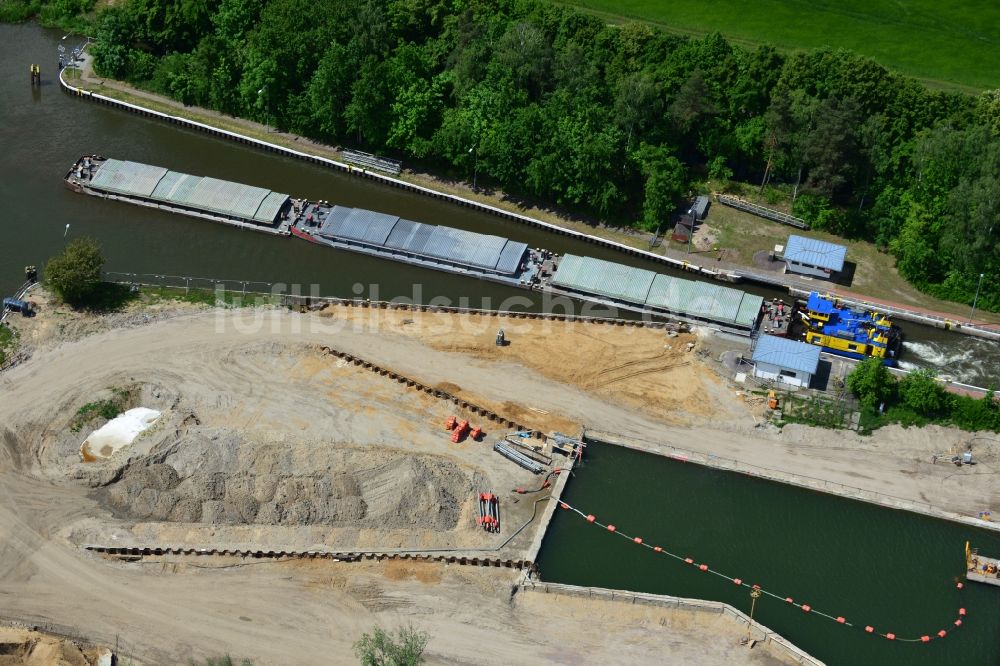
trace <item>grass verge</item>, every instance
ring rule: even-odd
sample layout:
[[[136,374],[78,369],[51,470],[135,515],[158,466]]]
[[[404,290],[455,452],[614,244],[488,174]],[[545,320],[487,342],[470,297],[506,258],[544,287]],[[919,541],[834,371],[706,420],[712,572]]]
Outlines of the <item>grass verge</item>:
[[[975,92],[997,86],[1000,81],[994,64],[1000,45],[1000,4],[961,0],[943,3],[930,0],[816,0],[807,4],[797,0],[760,0],[750,5],[740,0],[718,0],[708,3],[691,0],[676,0],[666,3],[655,0],[562,0],[561,3],[593,12],[608,20],[637,20],[653,24],[676,33],[698,36],[718,31],[737,43],[751,45],[772,44],[785,50],[822,48],[847,49],[872,58],[883,65],[919,79],[929,86]]]

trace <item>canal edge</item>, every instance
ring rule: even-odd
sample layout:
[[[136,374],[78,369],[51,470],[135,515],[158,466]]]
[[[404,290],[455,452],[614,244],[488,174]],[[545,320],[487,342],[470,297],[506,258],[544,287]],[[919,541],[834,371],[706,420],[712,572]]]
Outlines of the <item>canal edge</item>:
[[[572,237],[580,241],[660,263],[685,272],[691,272],[724,282],[737,283],[747,280],[787,290],[793,297],[804,291],[800,286],[780,282],[752,271],[713,269],[691,262],[649,252],[614,241],[563,227],[521,214],[410,182],[327,158],[268,142],[186,118],[172,115],[73,86],[63,78],[64,69],[59,72],[60,85],[65,92],[137,114],[157,118],[202,132],[343,172],[434,198],[447,200],[458,205],[523,224],[540,228],[555,234]],[[888,310],[898,319],[987,339],[1000,340],[1000,329],[993,328],[988,324],[962,323],[958,317],[950,318],[927,312],[902,308],[895,305],[877,304],[851,296],[838,295],[839,299],[849,304]]]
[[[740,610],[723,602],[602,588],[579,586],[526,579],[519,586],[519,591],[540,594],[552,594],[625,603],[632,605],[640,604],[663,607],[675,610],[696,613],[712,612],[727,616],[740,624],[764,635],[763,642],[776,646],[790,658],[797,663],[809,666],[827,666],[823,662],[814,657],[769,628],[752,619]]]
[[[762,467],[735,459],[682,449],[665,443],[662,450],[641,444],[630,443],[624,435],[587,428],[587,435],[604,443],[687,463],[692,463],[728,472],[736,473],[853,500],[860,501],[885,508],[906,511],[962,524],[967,526],[1000,532],[1000,524],[938,508],[930,504],[922,505],[918,502],[877,492],[849,486],[840,483]],[[806,480],[824,484],[823,488],[806,482]],[[722,461],[728,461],[736,464],[727,464]]]

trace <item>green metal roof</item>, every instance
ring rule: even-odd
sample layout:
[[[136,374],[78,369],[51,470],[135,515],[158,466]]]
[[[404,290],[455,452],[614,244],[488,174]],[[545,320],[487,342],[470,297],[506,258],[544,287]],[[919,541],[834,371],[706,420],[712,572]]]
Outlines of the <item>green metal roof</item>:
[[[753,326],[761,309],[763,298],[732,288],[705,282],[688,280],[591,258],[567,255],[561,261],[552,282],[556,286],[579,292],[600,295],[642,306],[675,312],[722,323],[727,323],[749,328]]]
[[[126,195],[145,198],[266,224],[272,224],[289,196],[266,189],[212,178],[195,176],[172,171],[162,168],[133,162],[108,159],[95,173],[91,186],[95,188]]]
[[[158,183],[167,173],[168,169],[132,162],[109,159],[99,167],[92,180],[92,186],[118,193],[144,197],[151,196]]]
[[[656,274],[651,271],[631,267],[588,257],[583,257],[567,254],[561,260],[552,282],[556,286],[583,292],[596,294],[633,303],[644,303]]]

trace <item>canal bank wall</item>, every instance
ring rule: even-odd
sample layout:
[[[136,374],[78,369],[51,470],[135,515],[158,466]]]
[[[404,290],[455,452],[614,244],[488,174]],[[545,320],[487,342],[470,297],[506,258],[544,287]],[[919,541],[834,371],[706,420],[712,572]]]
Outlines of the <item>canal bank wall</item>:
[[[663,264],[675,269],[731,283],[747,281],[782,289],[797,297],[808,292],[783,276],[761,273],[743,268],[710,268],[686,260],[635,248],[615,241],[580,232],[487,204],[412,183],[407,181],[342,162],[258,139],[106,96],[71,85],[63,76],[64,69],[59,76],[60,85],[67,93],[109,106],[255,147],[384,184],[427,196],[452,202],[457,205],[564,236]],[[870,304],[866,301],[849,296],[839,296],[846,302],[862,307],[876,307],[882,310],[889,310],[897,319],[909,321],[988,339],[1000,340],[1000,327],[971,322],[963,324],[956,319],[939,314],[886,303]]]
[[[738,624],[748,628],[751,639],[768,646],[780,657],[787,659],[791,663],[796,663],[808,666],[825,666],[823,662],[805,652],[781,636],[730,605],[720,602],[617,590],[552,583],[537,581],[528,578],[519,585],[519,592],[523,594],[553,594],[598,600],[616,604],[629,605],[650,605],[695,614],[706,613],[723,615]]]
[[[692,463],[725,471],[732,472],[873,504],[886,508],[907,511],[963,524],[968,526],[1000,532],[1000,524],[975,517],[945,510],[926,502],[919,502],[857,487],[807,476],[764,467],[722,456],[689,450],[670,445],[639,442],[615,433],[604,432],[587,427],[587,439],[594,439],[608,444],[668,458],[682,463]]]
[[[572,237],[583,242],[608,248],[634,256],[659,262],[677,269],[698,274],[728,282],[737,282],[740,278],[727,272],[711,269],[689,262],[634,248],[618,242],[579,232],[487,204],[429,188],[387,175],[328,158],[297,150],[178,116],[172,115],[96,93],[70,84],[63,75],[65,68],[59,75],[60,85],[65,92],[97,103],[187,128],[321,166],[327,168],[434,198],[449,201],[457,205],[537,228],[559,235]]]

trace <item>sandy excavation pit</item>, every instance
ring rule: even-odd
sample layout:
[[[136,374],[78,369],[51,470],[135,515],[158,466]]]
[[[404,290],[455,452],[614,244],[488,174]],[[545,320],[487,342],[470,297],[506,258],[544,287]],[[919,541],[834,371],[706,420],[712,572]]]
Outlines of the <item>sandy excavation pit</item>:
[[[178,359],[185,367],[96,377],[61,397],[58,421],[47,426],[27,425],[16,430],[43,434],[16,440],[13,448],[32,451],[22,462],[39,463],[36,472],[51,479],[72,478],[106,511],[74,528],[73,539],[79,543],[171,543],[202,547],[246,545],[293,548],[490,547],[532,515],[529,503],[505,502],[503,535],[487,535],[476,523],[478,493],[535,485],[534,476],[491,452],[492,424],[482,423],[489,436],[481,442],[452,443],[442,424],[451,413],[479,424],[480,418],[386,378],[342,362],[312,346],[271,344],[232,348],[227,353]],[[85,404],[125,385],[131,387],[135,401],[163,413],[155,426],[106,460],[80,461],[80,425],[69,417]],[[106,420],[98,417],[83,424],[84,433],[100,427]]]

